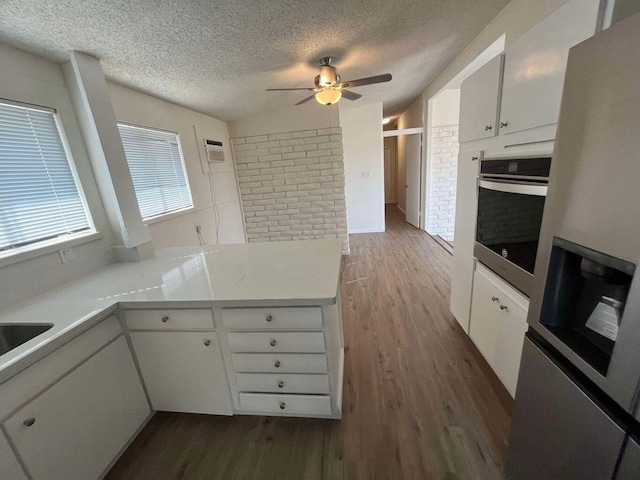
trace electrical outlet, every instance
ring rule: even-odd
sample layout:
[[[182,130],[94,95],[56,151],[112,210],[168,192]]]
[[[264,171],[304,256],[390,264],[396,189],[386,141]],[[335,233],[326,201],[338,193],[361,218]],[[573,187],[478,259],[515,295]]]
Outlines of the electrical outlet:
[[[59,253],[62,263],[67,263],[72,261],[76,259],[75,255],[72,249],[71,248],[67,248],[65,249],[59,250]]]
[[[371,171],[369,170],[365,171],[362,171],[362,177],[369,178],[367,177],[371,177]]]

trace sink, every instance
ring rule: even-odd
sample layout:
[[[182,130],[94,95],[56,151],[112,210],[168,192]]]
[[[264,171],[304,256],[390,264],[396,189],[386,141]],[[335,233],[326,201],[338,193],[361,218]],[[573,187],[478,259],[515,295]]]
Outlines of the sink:
[[[50,324],[0,324],[0,355],[4,354],[34,338],[52,328],[54,324]]]

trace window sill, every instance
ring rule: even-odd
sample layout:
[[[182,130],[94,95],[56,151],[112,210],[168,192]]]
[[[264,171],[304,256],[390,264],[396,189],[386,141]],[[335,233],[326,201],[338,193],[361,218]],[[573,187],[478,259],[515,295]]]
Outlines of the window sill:
[[[80,233],[72,236],[50,240],[8,251],[0,254],[0,267],[2,267],[21,262],[71,247],[97,240],[102,238],[102,233],[94,231]]]
[[[168,213],[153,217],[151,217],[143,221],[144,224],[150,225],[173,219],[182,215],[196,211],[195,206],[191,206],[186,208],[174,211]]]

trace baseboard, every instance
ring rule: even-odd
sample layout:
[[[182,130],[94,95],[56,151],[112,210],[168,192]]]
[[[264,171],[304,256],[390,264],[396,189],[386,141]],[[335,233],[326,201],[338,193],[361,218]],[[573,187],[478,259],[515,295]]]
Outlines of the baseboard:
[[[385,229],[370,229],[364,228],[366,229],[351,229],[347,232],[350,234],[375,233],[381,233],[385,231]]]
[[[398,205],[397,207],[400,211],[406,215],[406,212],[403,208]]]

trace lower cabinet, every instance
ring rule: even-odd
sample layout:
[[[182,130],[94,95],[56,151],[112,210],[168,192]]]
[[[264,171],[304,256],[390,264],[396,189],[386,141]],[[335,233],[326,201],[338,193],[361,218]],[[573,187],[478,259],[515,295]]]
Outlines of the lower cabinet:
[[[470,327],[470,337],[511,395],[515,395],[524,339],[527,328],[527,321],[528,299],[482,265],[478,264],[474,275]]]
[[[167,332],[131,332],[130,336],[146,388],[154,410],[225,415],[233,415],[232,403],[219,342],[216,332]]]
[[[127,343],[124,337],[120,337],[46,390],[7,419],[4,423],[5,430],[16,447],[32,479],[61,480],[98,478],[127,443],[150,413],[147,401]]]

